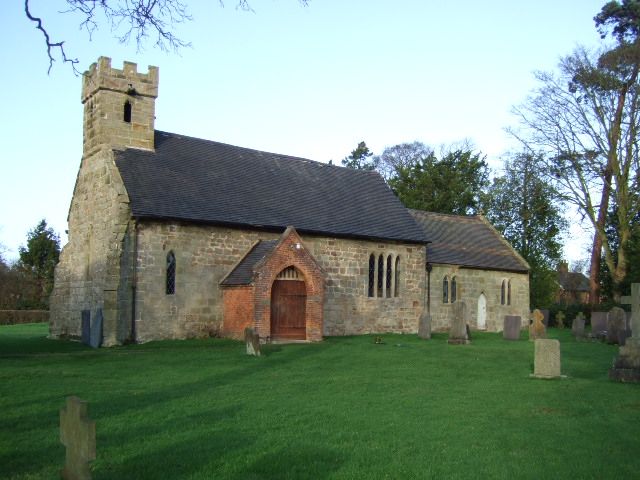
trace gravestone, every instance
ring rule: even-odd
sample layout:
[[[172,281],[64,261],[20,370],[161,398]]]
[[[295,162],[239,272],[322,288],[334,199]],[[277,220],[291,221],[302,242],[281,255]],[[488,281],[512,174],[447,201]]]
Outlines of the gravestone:
[[[561,378],[560,342],[555,339],[535,339],[534,371],[532,377],[546,379]]]
[[[103,334],[103,321],[102,308],[97,309],[95,317],[91,325],[90,338],[90,346],[94,348],[98,348],[101,346]]]
[[[255,331],[253,328],[247,327],[244,331],[245,340],[246,348],[246,354],[254,356],[261,356],[259,335]]]
[[[549,319],[550,313],[548,309],[543,309],[539,311],[543,314],[543,319],[542,321],[545,327],[545,328],[549,326]]]
[[[619,356],[615,359],[613,368],[609,370],[609,377],[614,380],[622,382],[629,382],[640,383],[640,283],[633,283],[631,286],[631,296],[626,296],[621,298],[621,303],[631,305],[631,337],[626,339],[625,345],[619,348]]]
[[[591,312],[591,336],[597,338],[602,338],[606,334],[607,324],[607,320],[608,312]]]
[[[624,345],[627,336],[626,333],[626,315],[624,310],[619,307],[613,307],[610,311],[607,318],[607,328],[606,339],[607,343],[612,344]]]
[[[89,462],[96,459],[96,429],[95,422],[90,420],[87,413],[87,403],[76,396],[66,398],[66,405],[60,411],[60,441],[66,448],[65,465],[61,473],[62,478],[66,480],[91,480]]]
[[[583,313],[579,312],[572,322],[572,334],[576,339],[580,339],[584,337],[585,325],[585,317]]]
[[[565,314],[561,311],[559,311],[556,315],[555,317],[556,325],[557,328],[562,329],[564,328]]]
[[[81,339],[82,343],[88,346],[90,345],[90,333],[91,329],[90,320],[91,315],[90,310],[81,310]]]
[[[453,319],[450,326],[448,343],[453,344],[466,344],[470,343],[467,331],[468,315],[468,311],[466,303],[463,301],[458,301],[453,304]]]
[[[536,309],[532,313],[532,317],[533,323],[529,327],[529,340],[534,340],[546,338],[546,329],[544,323],[543,324],[544,316],[540,310]]]
[[[507,340],[519,340],[520,336],[521,326],[522,322],[520,316],[510,315],[505,315],[504,321],[503,338]]]
[[[423,312],[419,320],[418,337],[424,339],[431,339],[431,315],[425,312]]]

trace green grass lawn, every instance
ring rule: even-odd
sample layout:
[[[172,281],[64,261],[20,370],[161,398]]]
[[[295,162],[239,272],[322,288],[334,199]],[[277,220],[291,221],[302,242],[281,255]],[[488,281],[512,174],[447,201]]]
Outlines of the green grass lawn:
[[[640,473],[640,385],[611,383],[606,374],[618,348],[598,343],[576,343],[567,331],[550,331],[550,336],[561,340],[563,380],[530,380],[533,369],[533,342],[505,342],[499,334],[475,333],[471,346],[449,346],[443,333],[426,342],[412,335],[385,335],[385,345],[375,345],[371,336],[330,338],[319,344],[272,345],[264,348],[262,358],[246,357],[242,343],[225,340],[170,341],[94,350],[72,342],[46,340],[47,325],[0,326],[0,479],[56,479],[63,463],[64,450],[59,441],[59,411],[68,395],[74,394],[89,402],[89,415],[97,423],[97,458],[92,467],[93,479],[257,479],[552,478],[637,478]]]

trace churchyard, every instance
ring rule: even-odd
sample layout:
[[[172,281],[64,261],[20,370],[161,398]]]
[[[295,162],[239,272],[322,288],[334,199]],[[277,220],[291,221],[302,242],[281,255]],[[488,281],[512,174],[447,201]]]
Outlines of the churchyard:
[[[223,339],[166,341],[97,350],[74,342],[46,340],[46,324],[0,326],[0,479],[58,479],[66,454],[60,438],[60,412],[69,396],[76,395],[87,402],[89,420],[96,422],[96,457],[90,466],[93,479],[223,479],[487,478],[636,478],[640,468],[640,385],[612,382],[607,375],[619,347],[602,342],[574,339],[570,329],[548,329],[546,338],[560,340],[562,378],[548,381],[529,377],[534,371],[534,344],[523,329],[519,340],[506,340],[501,333],[473,333],[470,344],[449,344],[447,334],[435,333],[429,341],[410,334],[330,338],[315,344],[262,345],[260,357],[246,355],[245,343]]]

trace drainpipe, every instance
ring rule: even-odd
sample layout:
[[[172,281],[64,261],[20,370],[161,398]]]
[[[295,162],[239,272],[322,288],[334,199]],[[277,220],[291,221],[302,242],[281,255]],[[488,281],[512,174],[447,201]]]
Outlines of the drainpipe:
[[[137,278],[137,267],[138,245],[138,223],[134,218],[133,250],[133,258],[131,288],[131,299],[132,303],[131,308],[131,320],[130,339],[132,343],[136,343],[136,328],[135,324],[136,318],[136,300]]]
[[[431,301],[430,303],[431,277],[432,265],[428,262],[426,266],[427,278],[427,312],[430,316],[430,307]]]

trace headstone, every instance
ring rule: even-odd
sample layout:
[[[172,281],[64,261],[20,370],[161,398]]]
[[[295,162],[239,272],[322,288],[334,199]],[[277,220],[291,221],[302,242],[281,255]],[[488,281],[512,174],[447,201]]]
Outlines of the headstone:
[[[543,319],[542,321],[545,327],[545,328],[549,326],[549,319],[550,313],[548,309],[543,309],[541,310],[540,310],[543,315]]]
[[[562,311],[559,311],[556,315],[555,319],[556,321],[556,327],[560,329],[563,329],[564,327],[565,315]]]
[[[621,298],[621,303],[631,305],[631,337],[626,339],[625,345],[620,347],[619,352],[619,356],[615,359],[613,368],[609,370],[609,378],[621,382],[629,382],[640,383],[640,283],[633,283],[631,286],[631,296],[626,296]]]
[[[510,315],[505,315],[504,321],[503,338],[507,340],[519,340],[520,336],[521,326],[522,322],[520,316]]]
[[[596,338],[600,338],[606,334],[607,324],[607,312],[591,312],[591,336]]]
[[[90,310],[81,310],[81,339],[82,343],[86,345],[90,345],[90,332],[91,328],[90,321],[91,313],[90,315]]]
[[[418,337],[424,339],[431,339],[431,315],[425,312],[423,312],[419,320]]]
[[[259,336],[253,328],[247,327],[244,331],[245,340],[246,348],[246,354],[254,356],[261,356]]]
[[[535,339],[534,371],[532,377],[546,379],[561,378],[560,342],[557,339]]]
[[[546,329],[544,323],[543,324],[544,316],[540,310],[536,309],[532,313],[532,317],[533,323],[529,327],[529,340],[534,340],[546,338]]]
[[[610,311],[607,318],[607,330],[606,337],[607,343],[612,344],[624,345],[626,338],[626,315],[624,310],[619,307],[613,307]]]
[[[585,317],[583,313],[579,312],[572,322],[572,334],[576,339],[580,339],[584,337],[585,323]]]
[[[95,317],[91,325],[90,338],[90,346],[94,348],[98,348],[101,346],[103,334],[103,320],[102,309],[97,309]]]
[[[463,301],[458,301],[453,304],[453,319],[450,326],[448,343],[453,344],[468,344],[469,340],[467,332],[468,316],[468,311],[466,303]]]
[[[471,331],[470,326],[467,322],[466,327],[466,331],[467,339],[470,343],[471,339]]]
[[[62,478],[66,480],[91,480],[89,462],[96,459],[96,429],[95,422],[90,420],[87,413],[87,403],[76,396],[66,398],[66,405],[60,411],[60,441],[66,448],[65,465],[61,473]]]

